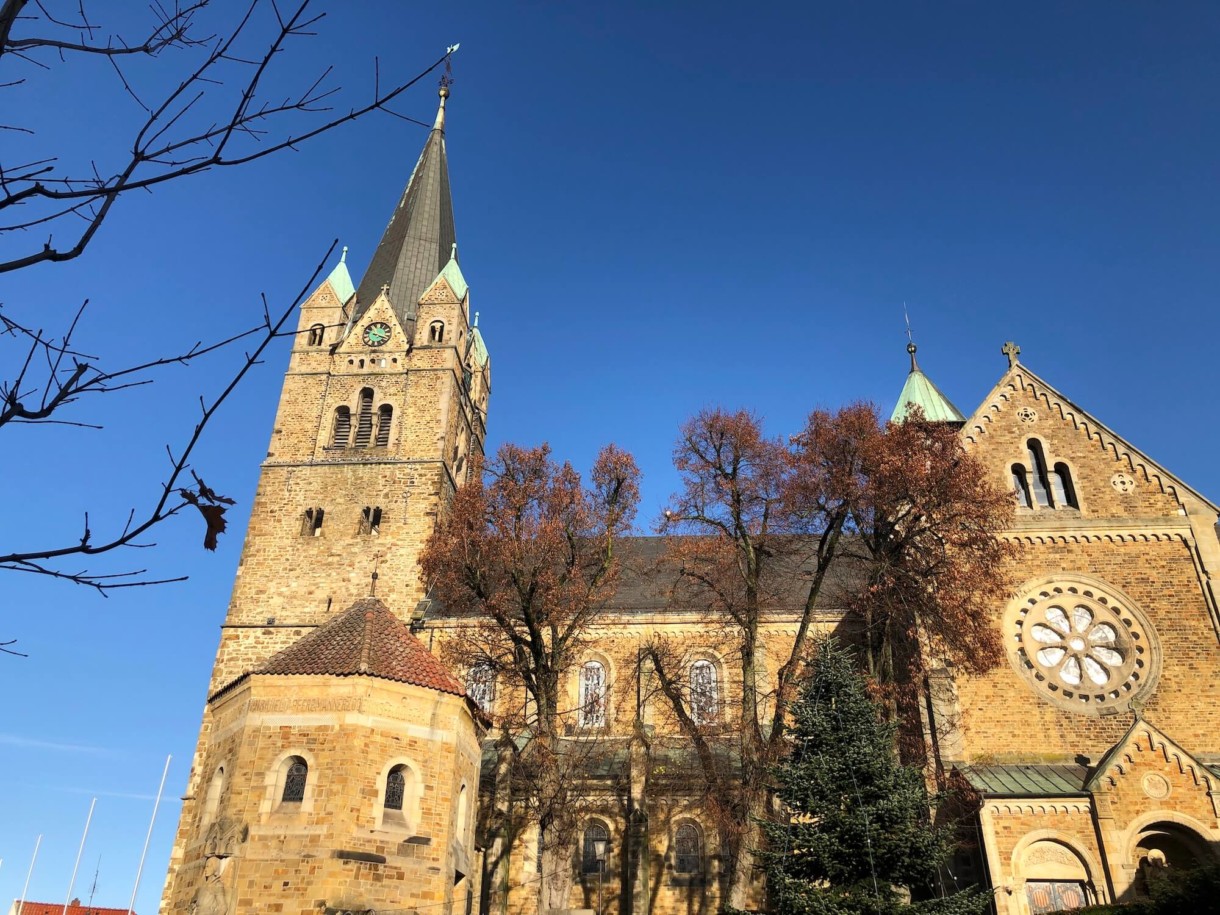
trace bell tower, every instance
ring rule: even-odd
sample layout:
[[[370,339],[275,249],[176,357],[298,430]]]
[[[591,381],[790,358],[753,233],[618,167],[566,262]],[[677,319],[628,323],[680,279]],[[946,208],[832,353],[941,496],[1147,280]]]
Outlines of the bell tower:
[[[489,353],[470,311],[469,290],[459,263],[445,141],[447,85],[442,84],[437,118],[362,280],[354,285],[344,257],[303,305],[221,637],[163,899],[163,912],[186,911],[211,872],[214,883],[225,868],[225,855],[214,854],[215,810],[244,809],[232,792],[264,792],[263,773],[255,775],[258,785],[216,780],[221,741],[233,742],[219,710],[229,709],[234,685],[282,668],[267,662],[307,642],[325,655],[327,626],[361,601],[372,599],[402,626],[395,638],[414,639],[405,634],[423,594],[417,560],[446,501],[468,476],[471,458],[483,454],[490,383]],[[348,677],[352,672],[328,671],[325,658],[318,665],[298,664],[299,670]],[[236,824],[234,835],[249,834],[257,823]],[[359,786],[351,786],[353,805],[361,799]]]

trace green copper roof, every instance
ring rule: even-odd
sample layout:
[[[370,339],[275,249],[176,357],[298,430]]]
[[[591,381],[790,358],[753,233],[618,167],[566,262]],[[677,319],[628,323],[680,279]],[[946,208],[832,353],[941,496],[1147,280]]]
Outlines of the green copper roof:
[[[355,288],[345,262],[347,247],[342,248],[341,260],[327,278],[341,304],[347,302],[355,292]]]
[[[918,367],[915,358],[915,346],[912,342],[908,347],[911,358],[911,370],[903,387],[890,418],[892,422],[903,422],[909,414],[912,405],[919,407],[927,420],[939,422],[965,422],[965,417]]]
[[[459,301],[464,300],[468,291],[468,287],[457,260],[457,246],[454,242],[450,259],[438,275],[437,279],[444,278],[456,295]]]
[[[988,766],[965,766],[959,770],[971,785],[982,794],[989,797],[1043,797],[1078,796],[1089,793],[1085,783],[1089,769],[1078,765],[992,765]]]
[[[476,324],[472,329],[471,334],[471,347],[473,356],[477,363],[481,368],[487,365],[489,359],[489,355],[481,334]]]

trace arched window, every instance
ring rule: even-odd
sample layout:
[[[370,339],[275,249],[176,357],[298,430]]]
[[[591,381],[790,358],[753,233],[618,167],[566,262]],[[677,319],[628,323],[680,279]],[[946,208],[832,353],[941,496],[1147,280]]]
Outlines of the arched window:
[[[309,328],[307,342],[308,346],[321,346],[324,340],[325,328],[323,324],[314,324]]]
[[[221,795],[223,791],[225,779],[225,769],[221,765],[216,771],[209,785],[205,800],[203,814],[203,823],[211,823],[218,813]]]
[[[371,388],[363,388],[359,395],[359,406],[354,445],[358,447],[365,447],[369,446],[372,436],[373,427],[372,408],[374,393]]]
[[[442,343],[444,339],[444,335],[445,327],[443,322],[439,321],[433,321],[429,326],[429,342],[436,344]]]
[[[305,760],[297,755],[285,760],[286,771],[281,798],[282,803],[300,803],[304,798],[308,774],[308,766]]]
[[[596,874],[604,871],[609,855],[609,831],[604,823],[594,820],[589,823],[584,832],[582,849],[581,868],[581,874]]]
[[[305,510],[302,521],[301,536],[308,537],[312,536],[315,537],[320,536],[324,518],[324,510],[319,507],[315,508],[310,508]]]
[[[587,661],[582,665],[579,692],[579,723],[581,727],[604,727],[606,723],[606,679],[604,666],[599,661]]]
[[[379,447],[385,447],[389,445],[393,410],[392,406],[388,404],[383,404],[378,408],[375,444]]]
[[[351,429],[351,412],[348,406],[344,405],[336,408],[333,427],[332,442],[332,447],[346,447],[349,441]]]
[[[1035,439],[1030,439],[1027,443],[1027,452],[1032,472],[1032,487],[1034,499],[1039,507],[1051,507],[1050,486],[1048,471],[1044,453],[1041,443]]]
[[[468,673],[466,686],[468,697],[485,713],[490,715],[494,706],[496,687],[496,677],[494,668],[486,662],[479,662],[472,666]]]
[[[362,535],[374,535],[378,534],[382,521],[382,508],[375,506],[367,506],[363,508],[359,533]]]
[[[694,662],[690,669],[690,706],[691,716],[696,724],[704,725],[716,721],[719,711],[717,670],[710,660],[702,659]]]
[[[1065,463],[1059,462],[1054,465],[1051,475],[1052,490],[1057,507],[1079,508],[1069,468]]]
[[[1021,464],[1017,463],[1012,465],[1011,469],[1013,486],[1019,507],[1026,508],[1031,508],[1031,496],[1027,469]]]
[[[406,765],[398,765],[391,769],[387,776],[384,803],[384,808],[388,811],[403,811],[408,771]]]
[[[678,825],[674,837],[674,869],[677,874],[689,875],[703,873],[703,839],[701,831],[697,825],[688,821]]]

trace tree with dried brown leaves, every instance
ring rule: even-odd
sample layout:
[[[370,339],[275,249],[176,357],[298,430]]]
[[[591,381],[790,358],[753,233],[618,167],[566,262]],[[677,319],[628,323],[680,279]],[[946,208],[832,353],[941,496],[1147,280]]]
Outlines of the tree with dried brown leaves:
[[[82,150],[48,148],[34,131],[14,121],[11,105],[0,130],[7,139],[0,154],[0,274],[81,258],[122,197],[218,169],[238,166],[287,150],[376,111],[428,126],[391,110],[391,105],[426,75],[447,64],[451,48],[422,71],[383,86],[376,63],[368,93],[337,110],[331,67],[284,97],[272,79],[285,50],[312,37],[324,16],[311,0],[296,0],[285,7],[273,0],[251,0],[236,10],[202,0],[157,0],[150,7],[147,27],[131,37],[106,29],[81,0],[0,0],[0,89],[12,94],[30,90],[47,71],[75,60],[97,62],[115,82],[114,124],[120,124],[124,104],[133,116],[130,134],[124,142]],[[60,309],[46,301],[0,304],[0,428],[11,432],[20,424],[46,424],[98,430],[96,398],[152,383],[168,367],[189,365],[237,346],[247,347],[245,357],[210,399],[200,398],[198,423],[185,440],[169,448],[166,479],[155,485],[146,505],[123,518],[102,519],[84,512],[83,526],[44,546],[15,543],[0,545],[0,570],[21,571],[82,584],[101,592],[180,579],[155,579],[138,567],[104,572],[83,564],[102,553],[150,545],[149,531],[193,504],[205,523],[205,546],[212,549],[225,526],[226,498],[202,487],[182,487],[191,456],[216,411],[283,330],[305,293],[291,303],[254,305],[250,327],[180,349],[135,355],[94,352],[79,340],[87,302]],[[181,61],[180,76],[153,87],[140,69],[154,59]],[[93,312],[109,297],[104,289],[94,296]],[[90,162],[83,171],[75,170],[74,160]]]
[[[789,441],[765,436],[760,419],[748,412],[703,411],[682,427],[674,462],[684,481],[659,524],[680,577],[675,597],[683,606],[707,606],[740,683],[739,702],[723,713],[727,728],[710,727],[692,707],[692,695],[680,676],[686,659],[678,645],[655,638],[649,653],[658,686],[698,758],[730,870],[727,905],[742,910],[757,890],[755,855],[769,800],[769,772],[785,752],[784,725],[809,656],[816,609],[829,601],[860,620],[869,671],[880,688],[895,696],[922,689],[927,648],[978,670],[995,664],[998,653],[988,611],[1002,581],[1003,546],[995,536],[1012,514],[1011,497],[990,485],[979,463],[964,452],[953,428],[914,417],[903,425],[882,425],[871,405],[852,405],[836,412],[814,411],[801,434]],[[765,649],[777,650],[776,639],[764,646],[767,622],[782,622],[796,634],[784,647],[773,685],[761,673]],[[726,766],[722,747],[727,729],[735,764]],[[828,592],[831,581],[849,582],[848,590]]]
[[[553,462],[548,446],[528,449],[506,444],[454,497],[423,553],[421,565],[432,596],[452,615],[464,618],[456,636],[442,647],[442,654],[458,667],[493,671],[500,694],[495,710],[512,780],[521,786],[512,804],[500,804],[493,832],[500,837],[491,850],[492,868],[505,868],[513,840],[526,820],[539,825],[542,872],[539,888],[540,910],[568,907],[572,881],[571,852],[578,822],[579,782],[595,742],[580,739],[581,710],[571,701],[567,687],[606,599],[612,592],[619,573],[618,539],[630,531],[639,498],[638,471],[632,456],[610,445],[603,449],[593,466],[588,487],[571,465]]]

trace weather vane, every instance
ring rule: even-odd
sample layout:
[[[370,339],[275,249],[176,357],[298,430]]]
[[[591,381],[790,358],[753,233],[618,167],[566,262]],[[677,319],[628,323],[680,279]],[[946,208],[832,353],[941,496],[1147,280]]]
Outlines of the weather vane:
[[[459,49],[461,43],[456,43],[446,49],[445,64],[445,71],[440,78],[439,84],[442,89],[447,89],[454,81],[452,74],[452,54]]]

